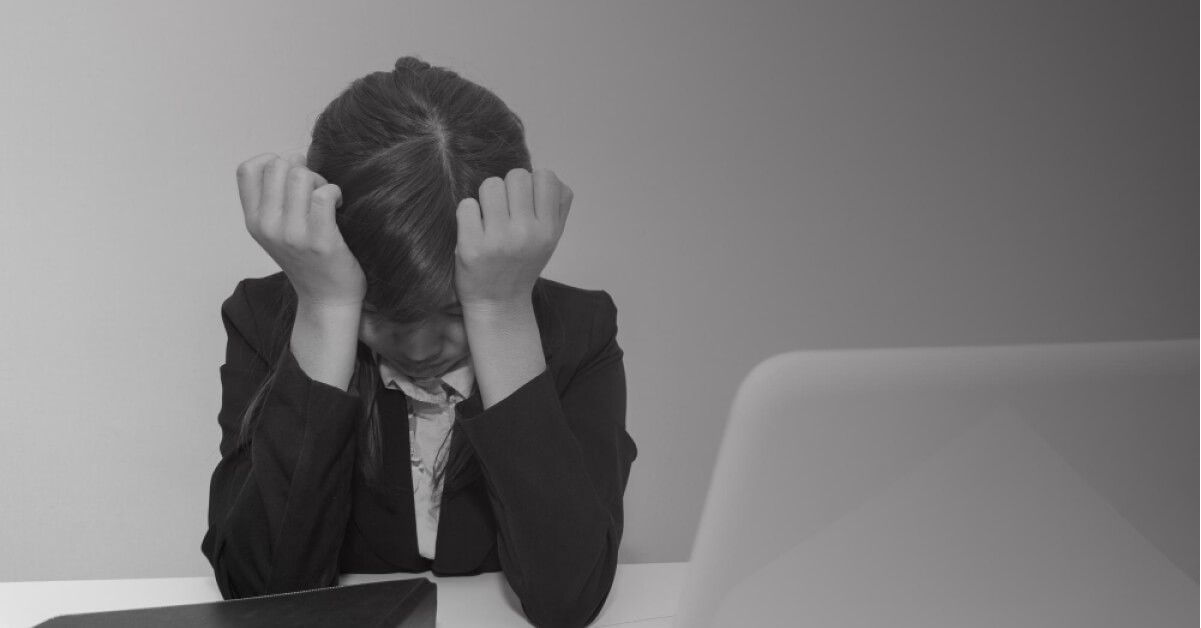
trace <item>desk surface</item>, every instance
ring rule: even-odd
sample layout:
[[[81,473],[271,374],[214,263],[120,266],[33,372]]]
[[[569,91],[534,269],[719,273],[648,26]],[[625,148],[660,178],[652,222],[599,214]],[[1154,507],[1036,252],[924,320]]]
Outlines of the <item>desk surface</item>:
[[[0,627],[24,627],[36,624],[57,615],[220,601],[221,596],[213,577],[182,577],[174,578],[0,582]],[[427,573],[343,574],[339,584],[346,585],[423,576],[438,584],[438,628],[529,626],[514,595],[500,572],[464,577],[437,577]],[[592,625],[597,627],[620,625],[624,628],[666,628],[670,626],[687,569],[687,563],[619,564],[613,587],[600,616]]]

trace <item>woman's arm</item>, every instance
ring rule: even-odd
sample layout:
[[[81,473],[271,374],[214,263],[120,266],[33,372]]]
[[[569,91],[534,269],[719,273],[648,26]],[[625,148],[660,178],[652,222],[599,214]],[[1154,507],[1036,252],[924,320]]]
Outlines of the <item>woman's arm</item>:
[[[540,626],[584,626],[598,615],[612,586],[623,529],[623,494],[637,448],[625,429],[626,392],[623,353],[616,340],[616,309],[607,292],[593,328],[591,352],[561,397],[546,367],[510,394],[473,417],[459,417],[478,456],[498,526],[498,556],[507,579],[531,622]],[[480,380],[481,396],[487,382]]]
[[[362,407],[359,396],[309,377],[301,368],[287,343],[276,381],[263,400],[258,423],[247,447],[236,447],[244,409],[269,373],[270,363],[262,348],[265,338],[248,301],[244,280],[222,305],[221,314],[228,338],[225,364],[221,366],[222,401],[218,419],[222,431],[221,456],[211,479],[208,519],[209,527],[200,546],[213,568],[220,591],[226,599],[336,585],[338,558],[350,514],[356,416]]]
[[[558,244],[574,195],[551,171],[514,168],[503,179],[491,176],[480,185],[479,199],[463,198],[457,210],[456,289],[464,314],[469,343],[483,372],[477,373],[484,410],[472,417],[457,417],[478,456],[498,528],[498,557],[508,582],[519,597],[527,619],[539,626],[584,626],[599,614],[613,581],[623,526],[622,498],[636,446],[625,430],[626,391],[622,349],[616,343],[616,309],[610,296],[602,291],[591,330],[588,353],[561,395],[541,356],[541,348],[527,309],[521,306],[508,320],[468,319],[469,312],[495,310],[497,305],[529,302],[539,274]]]
[[[318,306],[299,299],[291,336],[291,346],[293,356],[306,374],[315,380],[347,392],[354,371],[362,304],[352,304],[348,306]]]
[[[480,391],[482,407],[486,409],[507,397],[547,368],[531,294],[510,303],[491,303],[486,306],[463,307],[464,327],[469,340],[474,371]]]

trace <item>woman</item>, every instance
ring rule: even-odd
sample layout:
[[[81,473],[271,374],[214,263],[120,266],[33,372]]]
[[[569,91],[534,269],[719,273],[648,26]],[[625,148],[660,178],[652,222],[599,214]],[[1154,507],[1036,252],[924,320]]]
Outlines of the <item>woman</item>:
[[[207,532],[201,544],[225,599],[337,585],[339,573],[432,572],[440,577],[502,570],[532,624],[551,626],[584,626],[597,616],[611,588],[623,526],[622,498],[637,447],[625,429],[625,380],[622,350],[616,342],[616,307],[606,291],[581,289],[538,277],[559,240],[573,195],[548,169],[532,171],[521,121],[494,94],[448,70],[405,56],[391,72],[374,72],[354,82],[317,117],[307,157],[289,160],[270,154],[254,157],[237,168],[246,229],[283,270],[267,277],[243,279],[220,308],[228,339],[222,382],[220,461],[212,478]]]

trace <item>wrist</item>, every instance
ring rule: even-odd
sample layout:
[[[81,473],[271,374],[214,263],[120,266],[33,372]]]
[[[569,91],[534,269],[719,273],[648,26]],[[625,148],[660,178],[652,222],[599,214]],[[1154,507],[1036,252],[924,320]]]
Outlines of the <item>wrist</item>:
[[[296,317],[296,322],[320,330],[326,335],[343,336],[352,335],[357,338],[361,314],[361,306],[319,304],[301,300],[297,302]]]
[[[522,296],[506,299],[490,299],[472,302],[462,302],[462,309],[464,317],[472,317],[484,319],[503,319],[521,316],[533,312],[532,294],[527,294]]]
[[[464,304],[464,323],[484,409],[489,408],[508,396],[547,368],[532,299],[508,301],[490,301],[486,303]]]
[[[298,301],[296,315],[290,338],[291,349],[301,370],[315,381],[319,381],[347,392],[353,373],[357,344],[360,310],[346,306],[318,306],[306,301]]]
[[[302,314],[310,319],[333,320],[358,319],[362,311],[362,302],[351,302],[340,304],[323,303],[300,297],[297,301],[297,312],[298,316]]]

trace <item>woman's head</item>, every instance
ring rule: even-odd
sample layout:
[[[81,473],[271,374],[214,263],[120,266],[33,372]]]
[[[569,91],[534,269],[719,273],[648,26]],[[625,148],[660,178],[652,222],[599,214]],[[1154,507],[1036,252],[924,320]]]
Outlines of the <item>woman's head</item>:
[[[341,188],[342,202],[335,215],[340,233],[363,270],[367,285],[359,337],[369,352],[359,351],[350,391],[363,395],[365,411],[361,432],[366,456],[359,455],[365,472],[372,479],[379,467],[380,437],[375,395],[379,382],[376,359],[388,360],[403,373],[423,362],[444,371],[464,363],[468,345],[454,288],[455,250],[457,235],[456,209],[463,198],[476,198],[482,181],[517,168],[532,169],[522,121],[495,94],[447,69],[433,66],[415,57],[398,58],[392,71],[374,72],[355,80],[324,109],[315,121],[306,161],[307,167]],[[243,425],[243,443],[249,438],[254,410],[273,381],[276,368],[250,404]],[[281,307],[281,327],[291,327],[295,303]],[[449,467],[455,467],[456,455],[452,449]]]
[[[336,215],[337,225],[368,279],[365,306],[390,322],[413,323],[439,314],[454,297],[454,252],[457,234],[456,211],[460,199],[477,197],[480,184],[490,176],[504,176],[512,168],[532,168],[521,121],[495,94],[455,73],[410,56],[398,59],[392,72],[374,72],[356,80],[324,109],[315,121],[307,158],[308,167],[342,189],[342,204]]]

